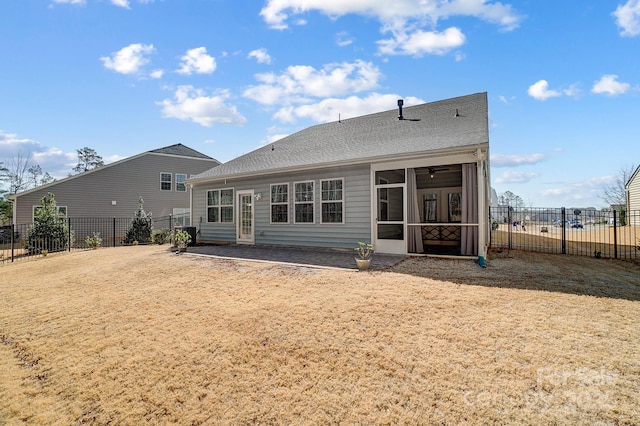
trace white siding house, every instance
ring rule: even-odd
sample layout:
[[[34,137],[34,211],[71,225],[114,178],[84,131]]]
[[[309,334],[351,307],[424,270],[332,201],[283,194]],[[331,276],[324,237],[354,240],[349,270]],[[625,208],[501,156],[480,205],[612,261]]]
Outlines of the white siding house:
[[[638,166],[626,184],[625,189],[627,201],[627,209],[630,225],[640,226],[640,166]]]

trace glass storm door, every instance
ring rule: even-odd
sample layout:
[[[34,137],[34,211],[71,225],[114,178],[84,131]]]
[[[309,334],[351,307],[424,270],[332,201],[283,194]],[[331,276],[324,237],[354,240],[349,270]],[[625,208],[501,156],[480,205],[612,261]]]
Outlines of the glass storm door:
[[[237,243],[246,243],[250,244],[254,243],[254,230],[253,191],[237,191],[238,207],[238,213],[237,228],[238,234]]]
[[[405,189],[404,169],[397,170],[379,171],[375,173],[375,204],[376,208],[375,217],[375,250],[379,252],[388,253],[406,254],[405,229],[405,197],[404,193]]]

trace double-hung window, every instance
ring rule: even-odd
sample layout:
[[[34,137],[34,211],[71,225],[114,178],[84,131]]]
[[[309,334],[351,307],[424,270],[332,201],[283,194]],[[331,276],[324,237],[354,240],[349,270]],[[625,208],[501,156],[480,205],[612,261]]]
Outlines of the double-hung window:
[[[289,204],[289,183],[284,183],[282,184],[271,184],[270,189],[271,222],[272,223],[289,223],[289,218],[288,210]]]
[[[219,190],[211,190],[207,191],[207,222],[222,223],[233,223],[233,189],[221,189]]]
[[[344,223],[343,207],[344,205],[344,179],[341,178],[337,179],[321,180],[321,219],[322,223]]]
[[[314,181],[306,181],[302,182],[294,182],[294,219],[295,223],[314,223]]]
[[[176,187],[175,191],[182,192],[186,191],[186,186],[184,182],[186,180],[187,176],[186,174],[176,173]]]
[[[172,173],[162,172],[160,178],[161,176],[160,185],[160,189],[164,191],[171,191],[172,187]]]

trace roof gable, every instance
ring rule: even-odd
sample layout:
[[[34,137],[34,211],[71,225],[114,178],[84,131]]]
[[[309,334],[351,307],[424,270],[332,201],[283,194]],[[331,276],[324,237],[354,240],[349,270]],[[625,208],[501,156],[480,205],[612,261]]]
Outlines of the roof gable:
[[[155,153],[188,157],[207,159],[213,160],[213,158],[206,155],[186,146],[181,143],[180,143],[149,151],[151,153]]]
[[[638,165],[638,166],[635,170],[631,175],[627,182],[626,181],[625,188],[627,188],[628,189],[633,181],[635,180],[637,176],[640,176],[640,165]]]
[[[309,127],[200,174],[194,179],[203,180],[296,168],[313,167],[338,163],[357,162],[370,159],[399,156],[488,144],[488,117],[487,94],[483,92],[475,94],[403,108],[404,120],[399,120],[397,109]]]

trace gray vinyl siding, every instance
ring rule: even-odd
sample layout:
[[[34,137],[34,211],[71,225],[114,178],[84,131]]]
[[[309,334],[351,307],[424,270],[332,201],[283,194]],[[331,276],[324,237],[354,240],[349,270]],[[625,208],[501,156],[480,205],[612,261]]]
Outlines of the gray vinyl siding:
[[[207,241],[219,241],[236,242],[237,201],[234,206],[234,224],[206,223],[206,190],[233,188],[235,199],[237,191],[253,190],[255,194],[261,194],[261,200],[254,200],[255,244],[286,245],[339,248],[352,248],[360,241],[371,241],[371,229],[370,174],[368,164],[355,167],[343,167],[284,174],[275,174],[271,176],[229,181],[225,184],[198,184],[193,191],[193,224],[197,226],[200,232],[199,239]],[[344,178],[343,195],[343,209],[344,223],[340,224],[321,223],[321,199],[320,180]],[[294,222],[294,182],[314,181],[314,223],[302,224]],[[289,223],[277,224],[270,223],[270,184],[289,183],[288,205]]]
[[[16,207],[16,223],[20,224],[31,223],[33,219],[33,205],[39,205],[39,200],[49,192],[54,194],[58,206],[67,206],[67,217],[125,218],[133,216],[138,207],[138,197],[143,197],[145,211],[153,213],[154,218],[171,215],[174,208],[189,208],[189,188],[185,191],[176,191],[176,173],[184,173],[188,177],[202,172],[219,164],[216,160],[151,153],[145,153],[140,155],[42,187],[17,196]],[[160,172],[172,173],[172,190],[160,190]]]
[[[628,186],[629,202],[629,209],[632,211],[640,211],[640,172],[636,173],[632,180],[630,181]]]

